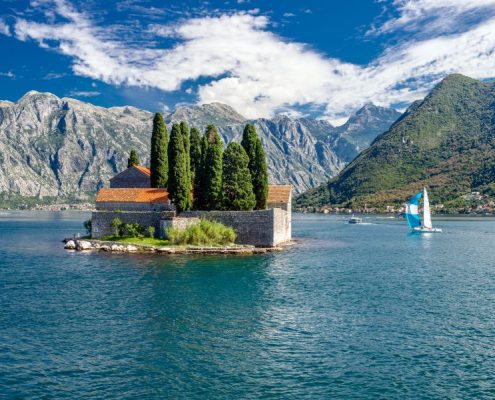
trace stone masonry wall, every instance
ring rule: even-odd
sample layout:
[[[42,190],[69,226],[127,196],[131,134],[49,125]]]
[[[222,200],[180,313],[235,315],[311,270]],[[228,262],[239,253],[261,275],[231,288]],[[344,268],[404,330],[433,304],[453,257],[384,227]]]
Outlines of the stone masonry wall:
[[[237,232],[238,236],[236,242],[240,244],[250,244],[255,246],[266,247],[276,246],[283,243],[291,240],[290,231],[290,226],[287,226],[289,220],[288,213],[280,208],[273,209],[252,211],[194,211],[181,213],[179,217],[199,217],[218,222],[231,227]]]
[[[175,208],[169,203],[171,202],[163,203],[159,202],[155,203],[147,203],[125,202],[96,202],[96,210],[103,210],[114,211],[112,210],[128,211],[145,212],[150,211],[155,212],[172,210]]]
[[[141,225],[146,227],[151,226],[155,227],[155,231],[159,233],[160,225],[160,221],[163,213],[159,212],[139,212],[127,211],[123,212],[107,211],[94,211],[92,214],[92,238],[99,238],[105,236],[114,234],[111,227],[111,223],[113,219],[118,218],[124,223],[138,223]]]
[[[200,218],[194,217],[175,217],[167,219],[162,219],[160,222],[160,229],[159,234],[161,238],[167,239],[167,235],[166,232],[168,228],[176,228],[180,230],[184,230],[190,225],[197,224],[200,220]]]
[[[110,180],[110,188],[147,188],[151,187],[150,177],[144,174],[138,170],[130,168],[132,169],[125,170],[124,173],[118,175],[111,179]]]

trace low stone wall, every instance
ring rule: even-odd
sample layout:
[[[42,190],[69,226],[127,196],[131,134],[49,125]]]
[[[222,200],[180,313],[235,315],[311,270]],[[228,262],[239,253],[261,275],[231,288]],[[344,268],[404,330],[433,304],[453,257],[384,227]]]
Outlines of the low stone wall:
[[[251,211],[193,211],[180,213],[180,217],[185,218],[198,217],[218,222],[231,227],[236,231],[238,236],[236,242],[240,244],[248,244],[263,247],[270,247],[291,241],[290,218],[290,214],[279,208],[274,209]]]
[[[111,226],[112,219],[119,218],[124,223],[138,223],[144,227],[153,226],[156,232],[159,232],[160,226],[160,221],[164,213],[160,212],[144,211],[137,212],[131,211],[111,211],[97,210],[92,213],[92,238],[100,238],[104,236],[112,235],[113,233]]]
[[[167,232],[166,234],[168,228],[175,228],[181,230],[185,230],[189,226],[198,223],[201,219],[197,217],[178,217],[174,217],[169,219],[162,219],[160,222],[160,237],[167,239]]]

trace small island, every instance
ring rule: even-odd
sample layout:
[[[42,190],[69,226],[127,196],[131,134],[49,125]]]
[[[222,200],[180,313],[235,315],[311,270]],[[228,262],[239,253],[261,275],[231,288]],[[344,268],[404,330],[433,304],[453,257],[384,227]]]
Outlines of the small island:
[[[203,136],[197,128],[189,129],[187,122],[173,123],[170,136],[161,113],[155,113],[151,143],[150,167],[141,166],[135,150],[130,151],[127,169],[110,179],[110,187],[102,187],[96,197],[95,209],[90,220],[84,222],[89,237],[68,239],[64,247],[69,250],[86,250],[128,252],[146,252],[170,254],[249,254],[280,250],[283,246],[291,243],[291,207],[292,187],[288,185],[269,185],[265,151],[253,125],[246,124],[241,143],[230,142],[224,151],[222,140],[215,126],[208,125]]]

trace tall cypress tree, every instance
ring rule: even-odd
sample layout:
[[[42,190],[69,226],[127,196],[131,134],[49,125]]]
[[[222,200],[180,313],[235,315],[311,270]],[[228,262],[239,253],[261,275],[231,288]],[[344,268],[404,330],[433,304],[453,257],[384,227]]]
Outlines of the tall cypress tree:
[[[204,195],[204,209],[215,209],[220,207],[221,203],[222,177],[222,155],[223,147],[221,139],[218,133],[217,128],[213,125],[208,125],[205,135],[208,144],[203,162],[204,162],[203,169],[202,191]]]
[[[199,162],[196,166],[195,176],[194,199],[194,208],[199,210],[206,209],[206,185],[205,181],[206,165],[206,160],[207,150],[209,146],[207,135],[206,133],[201,136],[200,143],[200,154]]]
[[[184,143],[184,148],[186,159],[187,181],[189,182],[190,186],[187,209],[190,209],[192,205],[192,184],[191,169],[190,146],[190,133],[189,126],[186,122],[182,121],[180,124],[180,128],[182,136]]]
[[[202,155],[201,138],[200,133],[198,129],[193,127],[190,133],[190,149],[189,153],[191,176],[191,181],[193,189],[194,198],[196,199],[198,195],[201,163]]]
[[[153,122],[153,130],[151,140],[150,173],[151,187],[156,188],[163,188],[167,186],[169,165],[168,160],[168,132],[161,113],[156,113]]]
[[[223,172],[222,181],[222,205],[225,210],[252,210],[256,204],[256,199],[253,190],[251,176],[248,165],[249,159],[245,150],[239,143],[231,142],[227,147],[223,155],[223,164],[222,168]]]
[[[127,167],[129,168],[133,166],[137,166],[140,164],[139,161],[137,154],[137,153],[135,150],[131,150],[130,155],[128,159]]]
[[[190,206],[189,195],[190,197],[190,188],[191,186],[187,172],[187,160],[188,158],[185,150],[184,141],[180,126],[179,124],[173,124],[168,151],[168,157],[170,165],[168,180],[168,187],[169,197],[176,207],[177,211],[180,212],[188,210]]]
[[[245,150],[249,158],[249,169],[251,174],[253,190],[256,198],[256,209],[265,209],[267,204],[268,190],[268,176],[266,158],[262,143],[257,134],[254,125],[248,123],[245,127],[241,144]]]

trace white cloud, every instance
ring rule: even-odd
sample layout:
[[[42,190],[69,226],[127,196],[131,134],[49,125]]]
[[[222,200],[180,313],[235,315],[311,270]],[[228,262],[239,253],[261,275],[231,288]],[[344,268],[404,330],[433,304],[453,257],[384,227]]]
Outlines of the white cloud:
[[[421,97],[440,79],[448,73],[459,72],[478,78],[494,77],[495,29],[495,18],[486,11],[487,7],[495,12],[494,0],[472,0],[469,7],[460,0],[396,0],[394,4],[401,15],[375,28],[375,33],[391,32],[423,23],[430,16],[438,26],[448,26],[439,10],[443,11],[446,19],[484,9],[486,18],[477,20],[466,29],[435,36],[423,34],[386,50],[382,55],[365,66],[355,65],[322,55],[302,44],[287,41],[269,31],[270,23],[269,19],[254,12],[241,12],[210,17],[186,19],[175,25],[152,25],[147,33],[175,38],[178,42],[171,48],[147,47],[143,44],[129,45],[112,36],[112,27],[97,27],[85,13],[78,12],[63,0],[54,0],[55,10],[67,23],[38,23],[20,19],[15,23],[15,36],[21,40],[35,40],[42,46],[55,46],[56,50],[73,58],[74,73],[109,83],[153,87],[166,91],[178,90],[186,82],[208,77],[210,82],[199,86],[197,94],[200,104],[216,101],[227,103],[248,117],[270,116],[278,110],[309,104],[325,105],[326,109],[325,117],[335,121],[340,120],[368,101],[385,106],[407,103]]]
[[[5,72],[0,72],[0,77],[6,77],[12,79],[16,78],[16,76],[13,72],[9,71]]]
[[[99,96],[101,93],[97,91],[89,91],[71,90],[67,95],[67,96],[72,97],[92,97]]]
[[[11,36],[11,33],[9,25],[2,19],[0,19],[0,34],[6,35],[7,36]]]

